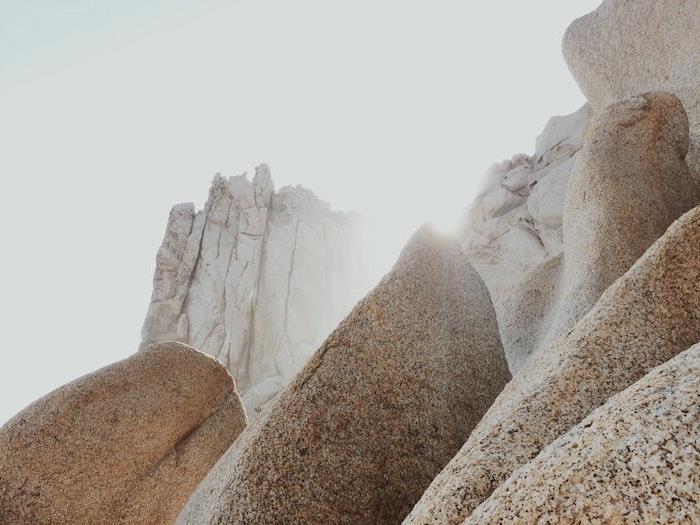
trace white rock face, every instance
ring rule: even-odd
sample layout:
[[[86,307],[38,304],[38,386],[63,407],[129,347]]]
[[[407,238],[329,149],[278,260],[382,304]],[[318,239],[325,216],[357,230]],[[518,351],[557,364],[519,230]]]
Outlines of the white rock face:
[[[231,371],[250,417],[283,387],[330,332],[370,287],[354,215],[333,211],[310,191],[300,187],[286,187],[275,193],[268,168],[264,165],[257,168],[252,182],[244,175],[229,178],[215,177],[204,209],[196,212],[192,203],[175,205],[170,214],[163,244],[158,251],[153,294],[142,332],[143,345],[156,341],[173,340],[184,342],[219,359]]]
[[[519,281],[527,271],[562,254],[562,217],[568,178],[572,170],[576,155],[582,146],[584,130],[593,116],[593,110],[587,104],[574,114],[550,119],[542,134],[537,138],[535,154],[531,157],[521,154],[491,167],[485,175],[482,191],[469,208],[462,234],[463,249],[488,286],[495,304],[508,287]]]
[[[510,293],[515,285],[528,281],[532,272],[551,274],[555,279],[563,254],[563,214],[568,182],[583,142],[583,134],[594,116],[593,109],[587,105],[571,115],[551,118],[537,141],[534,155],[530,157],[521,154],[494,166],[486,173],[481,193],[470,206],[462,233],[462,245],[467,256],[487,284],[499,319],[499,328],[509,309]],[[538,289],[532,286],[532,309],[546,308],[548,289]],[[515,353],[504,344],[511,372],[516,372],[524,363],[525,356],[520,352]],[[537,340],[537,326],[533,326],[527,339]],[[546,313],[532,311],[531,316],[542,317]]]

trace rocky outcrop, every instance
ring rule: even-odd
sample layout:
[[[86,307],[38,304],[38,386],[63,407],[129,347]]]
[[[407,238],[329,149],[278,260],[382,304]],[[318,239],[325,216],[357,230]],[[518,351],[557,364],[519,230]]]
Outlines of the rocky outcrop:
[[[282,392],[222,458],[195,493],[177,521],[183,523],[397,523],[407,514],[432,479],[455,453],[510,377],[498,336],[495,316],[486,287],[464,258],[456,241],[448,240],[423,227],[408,244],[395,267],[331,335],[287,389]]]
[[[246,425],[246,416],[230,375],[215,360],[179,343],[164,343],[151,346],[129,358],[74,381],[38,400],[10,420],[0,431],[0,522],[18,524],[53,523],[171,523],[197,485]]]
[[[505,291],[531,270],[561,255],[563,251],[562,227],[564,202],[568,182],[575,160],[583,142],[583,134],[593,114],[592,109],[587,105],[572,115],[552,118],[536,141],[536,150],[533,156],[519,155],[491,167],[484,177],[481,191],[469,208],[462,234],[463,247],[471,262],[483,278],[496,306]]]
[[[597,116],[589,126],[584,146],[577,155],[575,166],[569,180],[563,215],[564,254],[532,269],[500,295],[496,307],[504,348],[513,372],[520,369],[532,353],[547,347],[569,331],[590,309],[606,289],[631,266],[677,217],[700,202],[700,197],[684,159],[688,150],[688,123],[684,110],[676,96],[660,93],[649,93],[612,105]]]
[[[243,175],[231,178],[215,177],[204,210],[195,213],[193,204],[176,205],[171,212],[163,244],[158,252],[152,299],[142,332],[144,344],[166,340],[181,341],[219,359],[233,375],[251,417],[294,376],[311,354],[369,287],[354,216],[333,211],[309,191],[299,187],[286,187],[275,193],[267,166],[258,167],[251,182]]]
[[[644,378],[613,398],[552,444],[533,460],[518,470],[483,503],[479,506],[465,523],[474,525],[512,523],[697,523],[700,518],[700,344],[647,374]]]
[[[605,0],[595,11],[573,22],[566,31],[563,44],[563,52],[570,69],[588,100],[597,111],[602,111],[610,104],[645,92],[664,91],[672,93],[680,98],[689,116],[692,142],[690,165],[700,177],[700,93],[697,88],[700,81],[700,61],[697,56],[700,45],[700,0],[661,2],[654,0]]]
[[[407,519],[405,523],[460,523],[518,468],[533,459],[547,445],[581,421],[610,397],[631,385],[653,368],[672,358],[700,340],[700,206],[675,222],[629,271],[604,293],[596,305],[567,336],[549,348],[536,354],[505,388],[459,452],[433,482]]]

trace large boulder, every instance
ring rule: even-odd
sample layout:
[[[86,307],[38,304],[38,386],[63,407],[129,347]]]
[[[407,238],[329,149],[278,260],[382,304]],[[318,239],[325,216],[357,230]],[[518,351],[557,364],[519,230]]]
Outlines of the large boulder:
[[[18,524],[55,523],[171,523],[197,485],[246,425],[246,416],[232,380],[226,369],[213,359],[180,343],[163,343],[153,345],[131,357],[67,384],[33,403],[0,428],[0,522]]]
[[[613,395],[623,390],[646,374],[649,370],[665,362],[700,340],[700,207],[696,207],[674,223],[629,271],[606,291],[596,305],[565,338],[535,355],[504,389],[462,448],[429,487],[406,521],[413,524],[434,523],[460,523],[519,467],[533,459],[546,446],[579,422]]]
[[[589,126],[584,143],[569,179],[563,215],[563,256],[554,258],[534,268],[502,294],[495,303],[504,347],[512,371],[520,370],[532,353],[547,347],[569,331],[590,309],[606,289],[630,267],[676,218],[700,202],[700,197],[685,160],[688,149],[688,119],[678,97],[663,93],[648,93],[612,105],[598,115]]]
[[[587,98],[596,111],[601,111],[610,104],[648,91],[666,91],[678,95],[688,113],[693,146],[689,160],[696,175],[700,177],[700,93],[697,88],[700,81],[700,61],[697,56],[700,45],[700,0],[667,1],[651,0],[605,0],[595,11],[573,22],[566,31],[563,43],[563,52],[570,69]]]
[[[700,345],[696,345],[665,364],[653,370],[642,379],[612,399],[548,447],[533,460],[518,470],[474,511],[466,523],[475,525],[513,523],[693,523],[700,521],[700,452],[698,448],[700,432]]]
[[[286,390],[282,392],[220,460],[180,514],[178,523],[398,523],[408,513],[430,482],[457,451],[510,377],[500,343],[495,316],[487,289],[461,253],[458,243],[423,227],[403,251],[395,267],[330,336]]]

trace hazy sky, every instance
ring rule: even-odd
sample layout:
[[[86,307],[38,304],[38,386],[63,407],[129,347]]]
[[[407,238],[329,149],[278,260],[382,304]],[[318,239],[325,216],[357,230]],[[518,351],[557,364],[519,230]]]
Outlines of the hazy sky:
[[[270,164],[277,187],[296,183],[309,187],[338,210],[360,209],[372,223],[379,264],[387,267],[409,234],[421,223],[429,220],[444,228],[452,226],[474,195],[479,178],[490,164],[519,152],[533,152],[535,138],[551,115],[574,112],[584,101],[561,58],[560,39],[568,23],[598,6],[599,0],[560,1],[374,0],[0,0],[0,172],[3,198],[0,314],[4,346],[0,363],[0,422],[53,388],[135,351],[150,294],[154,262],[171,204],[190,200],[203,205],[213,173],[239,174],[264,161]]]

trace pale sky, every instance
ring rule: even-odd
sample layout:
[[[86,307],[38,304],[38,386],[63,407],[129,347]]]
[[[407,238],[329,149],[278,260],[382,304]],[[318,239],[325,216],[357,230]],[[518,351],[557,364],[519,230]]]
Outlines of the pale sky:
[[[270,165],[276,185],[303,184],[339,210],[359,210],[371,222],[378,269],[388,267],[411,232],[426,220],[446,229],[456,224],[488,165],[520,152],[532,153],[536,137],[550,116],[573,112],[585,102],[560,55],[560,40],[568,23],[598,6],[599,0],[482,1],[459,0],[0,0],[0,173],[3,194],[0,317],[4,342],[0,367],[0,423],[51,389],[134,352],[148,303],[155,260],[171,205],[188,200],[203,205],[213,174],[237,175],[264,161]]]

